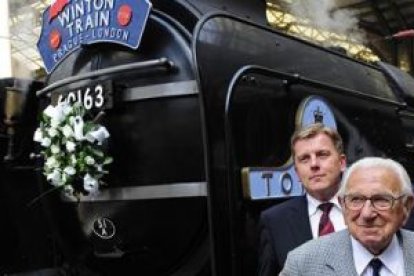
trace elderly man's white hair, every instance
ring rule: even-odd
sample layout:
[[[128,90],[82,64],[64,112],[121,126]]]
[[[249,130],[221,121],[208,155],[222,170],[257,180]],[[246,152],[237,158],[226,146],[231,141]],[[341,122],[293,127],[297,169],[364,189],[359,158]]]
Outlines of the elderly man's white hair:
[[[365,157],[352,164],[345,172],[342,179],[340,188],[338,192],[338,196],[344,196],[346,192],[349,178],[355,170],[359,169],[378,168],[385,168],[389,169],[395,173],[400,180],[399,182],[402,194],[407,195],[413,195],[412,184],[409,176],[407,172],[403,166],[397,162],[391,159],[384,158],[378,157]]]

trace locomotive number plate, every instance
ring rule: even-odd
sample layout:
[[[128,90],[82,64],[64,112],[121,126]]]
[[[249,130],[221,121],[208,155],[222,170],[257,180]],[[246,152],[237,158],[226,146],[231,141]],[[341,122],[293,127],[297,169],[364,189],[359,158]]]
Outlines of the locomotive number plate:
[[[70,91],[57,93],[53,93],[51,99],[53,104],[66,101],[72,104],[72,103],[79,102],[84,106],[86,110],[97,109],[108,109],[112,108],[113,104],[113,100],[112,96],[113,92],[112,82],[108,80],[100,82],[92,83],[90,85],[78,88]]]

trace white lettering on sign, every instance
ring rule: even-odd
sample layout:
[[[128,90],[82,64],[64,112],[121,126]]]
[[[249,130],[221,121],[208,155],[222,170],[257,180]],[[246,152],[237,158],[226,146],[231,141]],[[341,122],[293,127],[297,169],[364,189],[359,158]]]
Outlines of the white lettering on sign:
[[[91,14],[89,14],[84,18],[76,18],[76,19],[72,21],[67,23],[65,27],[69,30],[69,36],[71,37],[75,35],[80,34],[90,29],[93,29],[99,27],[105,27],[109,26],[110,20],[110,12],[108,11],[101,11],[99,12],[95,12]]]
[[[62,11],[58,18],[60,23],[62,27],[66,27],[69,24],[73,24],[72,22],[86,15],[90,16],[98,20],[98,16],[94,16],[91,14],[99,12],[112,10],[114,7],[114,0],[85,0],[83,1],[75,1]],[[98,21],[95,21],[96,24]]]
[[[104,89],[102,85],[98,84],[92,88],[88,87],[84,89],[78,89],[77,91],[73,91],[69,92],[65,95],[59,95],[58,102],[67,102],[72,104],[76,102],[80,103],[84,106],[87,111],[93,108],[102,108],[105,102],[104,95]]]
[[[85,33],[81,33],[72,37],[72,39],[67,40],[66,43],[62,44],[60,48],[53,54],[53,58],[54,62],[58,62],[62,58],[69,52],[76,48],[78,45],[82,44],[84,40],[87,40],[91,38],[96,39],[96,38],[103,39],[115,39],[127,42],[126,41],[129,39],[130,32],[126,30],[110,27],[112,28],[99,28],[93,29],[91,33],[87,34]]]

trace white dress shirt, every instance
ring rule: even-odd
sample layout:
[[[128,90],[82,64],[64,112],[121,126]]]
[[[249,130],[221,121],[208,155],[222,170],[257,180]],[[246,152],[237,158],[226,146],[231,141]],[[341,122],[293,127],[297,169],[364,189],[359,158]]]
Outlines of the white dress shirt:
[[[380,259],[382,261],[383,265],[380,271],[380,276],[404,276],[405,274],[403,254],[403,251],[401,246],[395,233],[394,236],[389,246],[379,256],[375,256],[366,249],[361,243],[356,240],[351,236],[352,249],[353,253],[353,257],[357,274],[360,276],[371,276],[373,272],[372,271],[372,267],[369,266],[369,262],[375,257]]]
[[[323,213],[318,207],[322,202],[308,194],[306,194],[307,198],[308,206],[308,212],[311,226],[312,234],[313,238],[315,239],[319,237],[319,225],[320,219]],[[342,213],[341,207],[338,200],[337,195],[328,202],[332,202],[334,204],[329,214],[329,217],[334,226],[335,232],[345,229],[346,227]]]

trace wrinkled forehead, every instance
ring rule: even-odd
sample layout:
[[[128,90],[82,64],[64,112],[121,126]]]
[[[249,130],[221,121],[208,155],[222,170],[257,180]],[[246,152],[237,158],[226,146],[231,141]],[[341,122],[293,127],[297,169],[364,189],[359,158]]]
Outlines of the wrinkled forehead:
[[[391,169],[387,167],[377,166],[372,166],[368,167],[359,167],[354,169],[349,176],[346,187],[346,192],[358,192],[371,194],[374,193],[388,193],[399,194],[402,190],[402,186],[399,178],[397,174]]]

